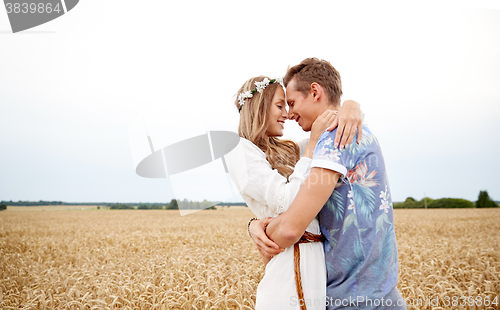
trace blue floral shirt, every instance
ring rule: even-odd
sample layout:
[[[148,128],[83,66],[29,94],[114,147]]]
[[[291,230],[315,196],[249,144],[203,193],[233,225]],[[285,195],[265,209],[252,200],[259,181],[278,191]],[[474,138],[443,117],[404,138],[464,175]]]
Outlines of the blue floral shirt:
[[[354,142],[342,151],[334,147],[335,130],[331,132],[324,132],[317,143],[311,167],[320,167],[340,172],[342,175],[329,199],[319,214],[320,225],[322,233],[326,238],[324,245],[327,273],[327,309],[335,309],[335,300],[355,300],[380,299],[385,297],[396,287],[398,276],[398,257],[394,226],[392,202],[383,158],[379,144],[376,138],[367,127],[363,125],[363,135],[360,145]],[[367,303],[368,307],[362,309],[377,308]]]

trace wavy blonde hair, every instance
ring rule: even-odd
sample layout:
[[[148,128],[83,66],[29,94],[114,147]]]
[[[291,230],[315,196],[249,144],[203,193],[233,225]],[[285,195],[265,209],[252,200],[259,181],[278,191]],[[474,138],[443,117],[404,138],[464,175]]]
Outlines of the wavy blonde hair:
[[[240,119],[238,131],[239,136],[244,138],[250,141],[260,148],[266,155],[267,160],[273,169],[277,169],[279,173],[287,178],[292,174],[295,166],[300,156],[298,144],[291,140],[279,139],[276,137],[269,137],[268,140],[264,139],[264,135],[267,129],[266,125],[271,107],[273,97],[278,87],[283,87],[278,83],[269,84],[262,93],[255,92],[252,98],[247,98],[240,110],[240,104],[238,100],[238,94],[255,89],[255,83],[264,80],[265,76],[259,76],[247,80],[239,90],[236,96],[235,105],[240,111]]]

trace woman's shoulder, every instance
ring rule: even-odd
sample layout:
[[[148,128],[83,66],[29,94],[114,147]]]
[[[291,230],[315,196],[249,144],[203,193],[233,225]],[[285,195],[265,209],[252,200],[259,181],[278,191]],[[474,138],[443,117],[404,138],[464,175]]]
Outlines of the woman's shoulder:
[[[232,150],[224,156],[228,171],[233,180],[241,178],[248,179],[248,175],[252,174],[255,175],[260,168],[266,166],[266,168],[270,167],[266,159],[266,154],[250,141],[244,138],[240,138],[238,145]]]
[[[246,152],[249,152],[262,155],[263,156],[265,156],[265,154],[259,147],[249,140],[245,138],[240,137],[240,141],[236,148],[238,148]]]
[[[240,137],[240,140],[237,146],[225,156],[228,161],[232,161],[236,163],[240,162],[243,160],[250,161],[254,159],[261,158],[265,158],[265,153],[258,147],[250,141],[244,138]]]

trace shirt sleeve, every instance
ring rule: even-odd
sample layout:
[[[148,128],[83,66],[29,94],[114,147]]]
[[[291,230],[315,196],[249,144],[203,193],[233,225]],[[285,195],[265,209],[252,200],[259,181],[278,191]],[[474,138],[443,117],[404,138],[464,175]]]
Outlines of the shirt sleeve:
[[[341,178],[345,177],[347,173],[347,169],[344,165],[341,159],[341,153],[338,148],[334,148],[334,138],[336,133],[336,129],[330,132],[324,132],[318,141],[313,156],[311,167],[317,167],[327,169],[341,173]]]
[[[310,171],[311,158],[302,157],[297,163],[294,171],[289,177],[289,181],[275,169],[273,169],[267,160],[265,154],[259,148],[249,141],[242,138],[238,146],[226,156],[229,174],[243,198],[250,198],[247,203],[255,214],[267,214],[275,216],[287,210]],[[267,210],[253,210],[257,206],[265,208]],[[259,203],[253,203],[255,201]]]

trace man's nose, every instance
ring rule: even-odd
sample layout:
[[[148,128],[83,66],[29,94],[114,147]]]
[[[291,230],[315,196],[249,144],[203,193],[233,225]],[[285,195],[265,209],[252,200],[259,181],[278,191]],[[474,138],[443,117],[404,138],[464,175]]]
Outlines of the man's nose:
[[[293,120],[295,118],[295,114],[293,112],[289,112],[288,115],[288,119]]]

